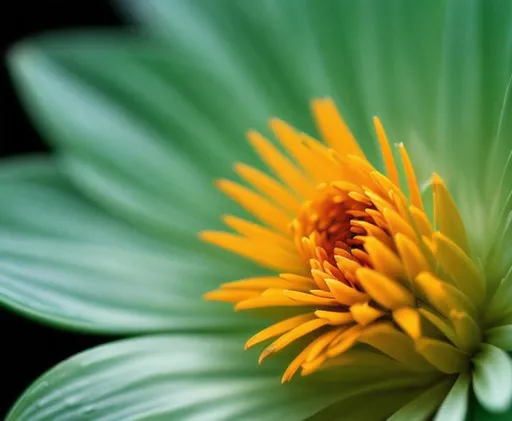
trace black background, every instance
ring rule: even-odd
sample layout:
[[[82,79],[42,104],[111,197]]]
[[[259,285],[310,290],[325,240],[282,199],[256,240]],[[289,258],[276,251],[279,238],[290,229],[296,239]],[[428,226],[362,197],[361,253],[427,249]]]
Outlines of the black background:
[[[47,150],[42,140],[31,124],[17,99],[9,78],[5,64],[5,54],[8,47],[26,37],[49,31],[59,31],[77,27],[90,28],[121,25],[120,18],[107,0],[88,1],[84,0],[20,0],[2,2],[0,6],[0,18],[2,57],[0,108],[1,133],[0,138],[0,157]],[[111,338],[68,333],[43,326],[5,310],[0,307],[0,322],[1,330],[0,357],[2,378],[0,416],[2,420],[16,399],[33,380],[57,363],[76,353],[106,341]]]

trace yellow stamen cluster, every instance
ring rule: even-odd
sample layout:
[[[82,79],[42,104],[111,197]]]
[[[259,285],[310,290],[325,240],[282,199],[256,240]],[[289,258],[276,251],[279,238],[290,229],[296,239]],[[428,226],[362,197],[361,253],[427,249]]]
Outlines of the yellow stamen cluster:
[[[271,120],[270,126],[287,153],[283,154],[272,143],[256,132],[249,132],[248,137],[254,148],[277,178],[243,164],[236,165],[235,170],[252,188],[227,180],[218,181],[219,188],[262,222],[256,223],[233,216],[225,216],[224,221],[235,233],[208,231],[201,234],[203,239],[254,261],[276,272],[275,276],[244,279],[224,284],[221,288],[206,295],[206,299],[233,302],[236,310],[272,307],[298,308],[302,311],[261,331],[247,341],[246,348],[274,338],[261,354],[260,362],[300,338],[308,336],[310,341],[289,365],[282,380],[287,381],[300,369],[304,376],[324,366],[342,364],[344,352],[356,346],[370,347],[416,371],[454,374],[464,372],[483,335],[479,326],[480,311],[485,295],[485,284],[482,274],[470,258],[464,225],[448,190],[439,175],[433,174],[434,228],[426,214],[412,164],[404,146],[398,145],[409,196],[402,192],[395,160],[386,135],[378,119],[374,121],[387,175],[376,170],[366,158],[330,99],[313,101],[313,113],[325,145],[279,120]]]

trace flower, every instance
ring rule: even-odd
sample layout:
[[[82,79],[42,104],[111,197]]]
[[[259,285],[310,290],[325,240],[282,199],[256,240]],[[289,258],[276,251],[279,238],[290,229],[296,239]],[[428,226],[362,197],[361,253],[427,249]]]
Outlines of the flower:
[[[512,28],[510,2],[313,2],[194,2],[152,0],[122,3],[146,33],[80,33],[36,38],[17,45],[9,54],[11,73],[30,114],[55,151],[54,156],[5,161],[0,169],[2,252],[0,299],[4,305],[45,322],[84,331],[146,336],[121,340],[78,354],[46,373],[23,394],[8,415],[8,420],[119,419],[335,419],[342,414],[353,420],[495,419],[511,417],[512,369],[507,351],[512,350],[510,176]],[[310,137],[316,133],[306,105],[311,98],[328,98],[314,101],[313,112],[323,143]],[[233,301],[241,312],[201,299]],[[263,123],[274,115],[270,125],[279,142],[266,135]],[[248,187],[228,180],[234,167]],[[243,350],[244,341],[250,346],[270,339],[267,348]],[[217,220],[224,213],[224,221],[239,234],[224,232]],[[240,139],[250,127],[253,150]],[[376,114],[386,126],[386,135],[379,120],[375,120],[376,138],[369,124]],[[215,180],[229,198],[218,193],[210,183]],[[257,153],[271,168],[271,174],[261,166]],[[407,146],[390,147],[387,138]],[[348,124],[336,114],[335,101]],[[383,166],[375,147],[380,144]],[[267,361],[258,367],[258,354]]]
[[[398,145],[408,186],[410,201],[401,190],[399,175],[388,139],[379,120],[374,119],[387,174],[383,175],[370,164],[330,100],[316,100],[312,106],[319,129],[327,143],[323,144],[279,120],[271,120],[270,125],[276,136],[297,164],[292,163],[267,140],[254,131],[247,136],[260,156],[282,181],[278,181],[249,166],[238,164],[235,168],[238,174],[261,194],[234,182],[223,180],[218,182],[219,188],[259,220],[261,225],[229,215],[223,221],[238,234],[214,231],[201,233],[203,239],[282,273],[271,277],[250,278],[224,284],[221,288],[205,295],[209,299],[236,303],[235,309],[242,310],[272,307],[297,307],[302,311],[261,331],[247,341],[246,348],[277,337],[261,354],[259,362],[304,336],[316,334],[287,368],[282,380],[287,382],[300,367],[303,374],[310,374],[324,365],[357,364],[358,350],[349,361],[342,355],[359,342],[370,346],[418,372],[438,372],[450,375],[459,374],[467,386],[471,359],[482,342],[488,308],[484,303],[486,292],[486,279],[471,259],[465,226],[444,181],[436,174],[432,176],[434,217],[438,227],[434,230],[425,211],[415,173],[404,144]],[[491,405],[507,408],[512,397],[512,389]],[[363,348],[360,352],[366,358],[369,350]],[[487,305],[492,308],[492,294]],[[423,323],[430,324],[423,333]]]

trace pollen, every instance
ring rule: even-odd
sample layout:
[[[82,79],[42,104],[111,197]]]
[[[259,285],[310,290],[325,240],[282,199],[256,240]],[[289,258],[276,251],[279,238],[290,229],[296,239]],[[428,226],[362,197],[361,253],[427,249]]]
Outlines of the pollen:
[[[288,347],[296,347],[296,356],[285,371],[281,382],[289,381],[297,372],[307,375],[325,368],[349,363],[348,354],[369,351],[384,354],[414,371],[454,375],[468,370],[469,361],[482,339],[479,317],[486,291],[483,275],[471,258],[465,228],[454,201],[441,177],[435,173],[431,179],[434,206],[432,219],[427,214],[412,162],[404,145],[399,142],[394,151],[378,117],[373,120],[385,172],[380,172],[367,159],[331,99],[313,100],[312,110],[321,139],[317,140],[280,120],[272,119],[269,125],[278,141],[277,145],[256,132],[248,132],[247,137],[256,152],[269,169],[268,174],[244,164],[236,164],[235,169],[244,184],[222,179],[217,182],[218,188],[252,215],[251,220],[228,215],[223,218],[230,231],[203,231],[202,239],[253,261],[269,270],[269,275],[232,281],[205,295],[206,299],[233,303],[236,311],[277,307],[285,316],[247,340],[245,347],[263,346],[259,363]]]

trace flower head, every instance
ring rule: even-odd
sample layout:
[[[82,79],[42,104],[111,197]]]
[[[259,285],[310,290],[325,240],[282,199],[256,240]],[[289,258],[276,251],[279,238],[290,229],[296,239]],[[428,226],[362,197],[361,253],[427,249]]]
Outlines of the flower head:
[[[250,131],[247,137],[274,177],[244,164],[237,164],[234,169],[249,187],[225,179],[218,181],[216,186],[256,218],[256,222],[228,215],[222,219],[235,232],[207,231],[200,233],[204,240],[252,260],[273,271],[274,275],[243,279],[223,284],[219,289],[206,294],[207,299],[235,303],[235,310],[245,310],[278,307],[294,310],[293,314],[257,333],[246,342],[246,348],[271,340],[261,353],[259,362],[302,338],[308,338],[285,371],[281,381],[286,382],[299,370],[306,375],[323,368],[346,364],[358,364],[358,355],[367,356],[368,351],[386,355],[415,372],[451,376],[452,381],[471,372],[472,359],[492,345],[482,345],[493,303],[493,293],[487,294],[487,281],[477,262],[473,260],[464,224],[448,188],[438,174],[432,174],[433,216],[431,221],[424,207],[421,190],[405,145],[397,144],[402,165],[398,168],[389,141],[379,119],[373,118],[386,172],[381,174],[367,159],[331,100],[322,98],[311,103],[315,120],[324,142],[319,141],[279,120],[271,119],[270,126],[285,152],[281,151],[257,132]],[[499,409],[508,407],[512,394],[512,389],[498,397],[480,396],[489,407]],[[400,181],[400,173],[404,174],[407,195]],[[353,350],[352,359],[343,357],[348,350]]]

